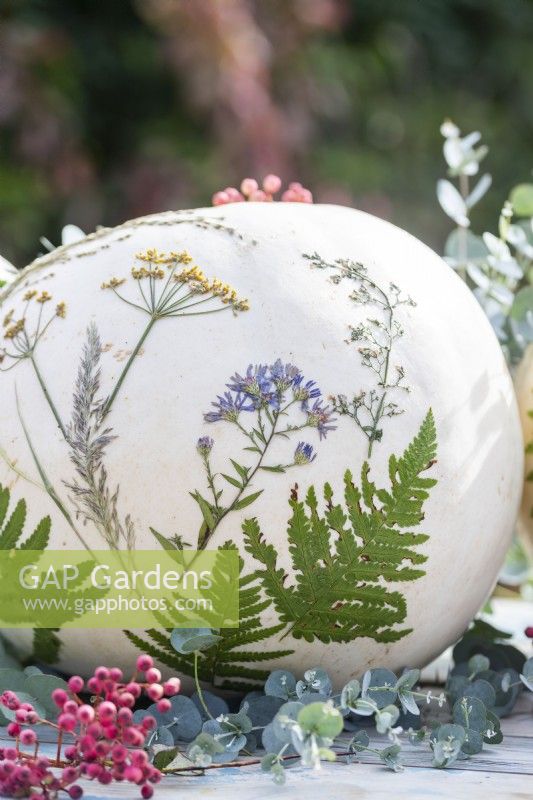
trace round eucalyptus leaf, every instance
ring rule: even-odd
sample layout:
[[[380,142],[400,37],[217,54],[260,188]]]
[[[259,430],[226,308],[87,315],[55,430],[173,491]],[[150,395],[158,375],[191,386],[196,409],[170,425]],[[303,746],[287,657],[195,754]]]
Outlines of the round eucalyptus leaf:
[[[343,728],[343,722],[342,715],[331,703],[315,702],[306,706],[299,712],[297,720],[303,731],[307,733],[312,733],[321,737],[332,739],[339,735]]]
[[[152,706],[148,709],[148,713],[154,716],[159,726],[163,726],[167,727],[171,730],[175,742],[180,741],[191,741],[199,734],[202,729],[202,718],[196,706],[192,700],[184,695],[177,695],[169,699],[171,703],[171,708],[165,712],[158,711],[156,705]]]
[[[481,679],[477,679],[464,689],[461,697],[470,698],[476,698],[480,700],[486,708],[493,708],[496,703],[496,693],[492,685],[488,681]]]
[[[229,710],[228,706],[225,700],[215,695],[208,691],[203,690],[202,695],[205,703],[211,714],[215,718],[223,714],[227,714]],[[208,716],[204,709],[197,692],[195,692],[190,698],[198,710],[203,720],[208,719]]]
[[[533,184],[527,183],[523,183],[514,187],[510,194],[509,199],[513,207],[513,210],[516,216],[521,217],[529,217],[533,216]]]
[[[265,695],[250,702],[246,713],[254,726],[263,727],[270,723],[285,702],[279,697]]]
[[[343,709],[348,709],[352,710],[359,695],[361,690],[359,680],[353,679],[346,684],[341,691],[340,700],[340,707]]]
[[[475,697],[466,697],[457,700],[453,707],[452,716],[455,723],[460,725],[466,729],[471,729],[480,732],[484,730],[486,726],[486,709],[482,701]]]
[[[193,652],[207,650],[215,644],[222,638],[218,635],[213,633],[211,629],[205,628],[181,629],[173,629],[170,639],[170,642],[173,648],[178,652],[182,654],[189,654]]]
[[[265,683],[264,690],[265,694],[287,700],[295,696],[296,692],[296,679],[292,673],[287,670],[281,669],[271,672]]]
[[[482,751],[483,747],[483,734],[479,731],[471,728],[466,730],[466,736],[461,748],[462,752],[468,755],[474,755]]]
[[[378,668],[370,670],[370,683],[366,692],[366,697],[376,703],[378,708],[382,708],[394,702],[397,695],[396,689],[397,677],[392,671],[382,668]]]

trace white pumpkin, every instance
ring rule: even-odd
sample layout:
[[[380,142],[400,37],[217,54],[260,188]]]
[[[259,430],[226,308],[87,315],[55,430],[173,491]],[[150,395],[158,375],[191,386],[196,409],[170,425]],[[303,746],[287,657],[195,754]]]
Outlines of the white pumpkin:
[[[533,479],[527,476],[533,476],[533,451],[531,451],[531,443],[533,443],[533,344],[530,344],[527,349],[515,375],[515,386],[524,436],[525,445],[530,445],[525,460],[525,472],[526,478],[518,524],[518,530],[522,541],[531,559],[533,559]]]
[[[214,548],[231,539],[243,555],[245,575],[265,568],[250,542],[245,550],[242,521],[255,518],[286,576],[284,591],[261,612],[261,630],[279,625],[279,632],[244,648],[262,654],[282,649],[291,653],[254,666],[300,669],[322,664],[338,685],[371,666],[423,665],[459,636],[489,593],[510,540],[521,495],[523,460],[521,431],[512,384],[497,342],[482,311],[469,291],[438,256],[410,235],[384,221],[344,207],[290,203],[239,203],[222,207],[153,215],[97,232],[35,261],[2,297],[2,315],[13,311],[3,331],[16,338],[18,324],[32,334],[40,307],[43,321],[52,320],[33,352],[49,396],[49,403],[29,358],[0,375],[1,447],[0,482],[28,502],[30,526],[48,513],[52,518],[52,548],[77,548],[82,546],[44,489],[22,429],[15,398],[48,478],[72,514],[76,498],[82,512],[77,529],[92,547],[105,546],[105,538],[142,549],[156,546],[149,527],[195,545],[203,518],[194,491],[212,503],[203,456],[209,460],[222,510],[230,508],[202,541]],[[66,426],[72,413],[74,386],[89,323],[102,342],[100,396],[115,395],[106,421],[117,438],[103,448],[110,490],[119,485],[118,514],[123,526],[83,525],[84,505],[75,492],[69,449],[53,414]],[[322,521],[335,504],[346,511],[343,479],[348,468],[354,474],[348,484],[353,523],[335,521],[352,548],[351,572],[343,583],[318,555],[307,566],[301,589],[296,584],[294,560],[308,558],[320,532],[309,530],[291,552],[287,536],[290,498],[301,503],[314,485]],[[61,668],[86,674],[99,662],[128,665],[136,651],[121,631],[80,631],[62,634]],[[152,280],[157,301],[169,273],[180,278],[171,283],[185,299],[168,318],[157,320],[144,340]],[[241,399],[240,424],[249,432],[261,413],[265,426],[278,425],[265,453],[242,448],[250,443],[239,426],[225,418]],[[187,251],[208,277],[185,272],[191,265],[135,259],[150,248],[166,253]],[[221,475],[239,478],[229,459],[247,466],[252,477],[242,493]],[[406,464],[393,465],[394,493],[389,472],[389,456],[400,457],[420,432]],[[365,498],[353,497],[365,461],[370,470]],[[330,526],[331,559],[339,569],[338,536]],[[292,622],[283,616],[284,597],[297,605]],[[3,368],[13,366],[12,339],[7,339]],[[309,601],[311,582],[325,578],[314,602]],[[27,644],[30,632],[11,632],[11,640]],[[235,288],[236,297],[212,281],[214,275]],[[234,502],[262,491],[245,509]],[[256,578],[259,593],[266,600],[267,580]],[[330,484],[334,499],[324,501],[323,486]],[[246,677],[245,665],[235,667],[235,678]],[[294,400],[285,418],[278,407]],[[40,293],[26,304],[27,291]],[[260,467],[286,467],[285,471],[256,469]],[[218,312],[192,316],[199,309]]]

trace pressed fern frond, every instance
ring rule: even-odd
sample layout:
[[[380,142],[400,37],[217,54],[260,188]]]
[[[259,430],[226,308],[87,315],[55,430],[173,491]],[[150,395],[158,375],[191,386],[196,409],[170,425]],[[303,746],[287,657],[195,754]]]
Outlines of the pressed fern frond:
[[[430,409],[418,433],[401,457],[391,456],[389,460],[390,488],[379,490],[369,478],[370,468],[366,461],[362,467],[360,488],[354,484],[351,471],[347,470],[344,479],[344,506],[334,503],[332,488],[327,483],[324,488],[324,510],[320,512],[314,487],[310,487],[304,503],[293,498],[289,501],[292,511],[288,526],[288,540],[295,580],[290,584],[285,570],[278,566],[276,549],[265,540],[256,519],[246,520],[243,525],[246,550],[262,565],[256,572],[267,598],[273,601],[285,631],[297,639],[344,642],[360,637],[368,637],[381,642],[396,641],[409,633],[410,629],[398,627],[406,618],[406,604],[402,593],[388,589],[387,583],[416,580],[426,573],[419,567],[427,558],[415,549],[429,538],[426,534],[402,529],[417,527],[423,519],[423,505],[436,481],[421,475],[434,463],[436,452],[436,434],[433,415]]]
[[[270,599],[261,598],[261,585],[254,575],[243,576],[242,572],[244,564],[243,560],[239,559],[240,570],[239,591],[239,628],[219,629],[220,640],[217,645],[200,654],[198,669],[200,679],[211,683],[219,688],[245,692],[256,687],[261,687],[271,671],[248,666],[250,664],[276,660],[292,653],[290,649],[267,650],[263,648],[258,651],[242,649],[267,639],[284,629],[284,623],[266,627],[261,620],[261,614],[271,603]],[[147,631],[148,641],[129,631],[125,632],[129,640],[137,647],[178,672],[192,676],[194,672],[194,655],[180,655],[171,647],[168,631],[151,629]],[[234,543],[226,542],[221,549],[236,549]]]
[[[23,535],[27,512],[25,500],[20,499],[9,517],[8,513],[10,502],[10,494],[9,489],[0,486],[0,550],[22,549],[39,550],[45,550],[48,544],[51,526],[50,516],[43,518],[38,524],[35,530],[24,542],[19,543]]]

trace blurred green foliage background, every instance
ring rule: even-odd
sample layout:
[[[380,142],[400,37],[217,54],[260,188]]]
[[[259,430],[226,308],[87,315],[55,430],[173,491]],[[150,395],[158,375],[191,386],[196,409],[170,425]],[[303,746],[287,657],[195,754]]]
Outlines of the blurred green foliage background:
[[[271,170],[310,187],[317,201],[350,204],[394,221],[439,250],[450,227],[435,200],[435,180],[445,173],[439,124],[448,115],[466,132],[479,129],[491,151],[484,165],[494,176],[494,187],[474,213],[475,229],[494,228],[500,207],[513,184],[530,178],[533,161],[533,5],[531,0],[0,0],[0,253],[20,267],[38,253],[40,235],[58,244],[62,225],[69,221],[90,232],[97,224],[112,225],[130,217],[166,209],[210,204],[211,193],[248,175],[259,178]]]

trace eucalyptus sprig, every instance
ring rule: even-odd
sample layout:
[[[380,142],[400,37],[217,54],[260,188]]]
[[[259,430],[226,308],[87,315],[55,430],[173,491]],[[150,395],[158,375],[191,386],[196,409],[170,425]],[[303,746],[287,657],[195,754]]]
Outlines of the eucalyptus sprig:
[[[437,197],[444,212],[455,222],[456,226],[447,239],[444,250],[445,259],[469,286],[485,311],[501,343],[508,360],[513,363],[519,361],[526,347],[533,339],[533,183],[525,183],[514,187],[501,211],[496,234],[486,231],[480,236],[472,233],[471,212],[492,186],[491,174],[485,173],[472,186],[472,180],[478,175],[481,163],[488,153],[488,147],[480,145],[481,135],[478,131],[464,136],[454,123],[447,119],[440,128],[444,139],[443,152],[448,168],[448,179],[440,179],[437,184]]]
[[[196,676],[196,694],[191,698],[173,697],[171,711],[160,714],[155,706],[137,713],[154,715],[159,723],[150,743],[150,752],[156,766],[166,773],[201,772],[229,765],[242,767],[258,765],[278,784],[286,782],[286,768],[294,764],[320,769],[323,761],[343,760],[349,763],[365,751],[377,756],[384,766],[396,772],[403,769],[401,757],[404,743],[426,743],[432,753],[432,765],[437,768],[445,768],[479,753],[485,745],[497,745],[503,740],[499,719],[511,711],[521,691],[533,689],[533,658],[526,661],[522,654],[505,641],[507,635],[478,620],[453,650],[456,661],[444,690],[436,694],[419,686],[420,673],[417,669],[405,670],[398,676],[387,668],[370,669],[359,679],[352,679],[337,693],[329,676],[322,668],[308,669],[300,679],[288,670],[277,669],[268,676],[262,692],[251,691],[233,708],[224,700],[202,689]],[[198,655],[219,643],[218,633],[207,629],[175,630],[171,641],[178,653]],[[428,710],[445,708],[449,711],[447,720],[428,718]],[[369,736],[369,723],[373,723],[375,734]],[[261,747],[266,753],[252,757]],[[427,706],[423,722],[421,711],[422,706]]]

